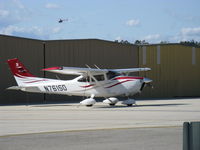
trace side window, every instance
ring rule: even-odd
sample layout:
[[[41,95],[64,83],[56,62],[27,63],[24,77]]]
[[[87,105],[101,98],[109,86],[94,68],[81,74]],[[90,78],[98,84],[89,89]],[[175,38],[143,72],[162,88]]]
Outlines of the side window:
[[[88,76],[87,77],[83,77],[77,81],[81,82],[89,82],[90,81]]]
[[[111,71],[110,71],[106,73],[108,80],[120,75],[121,74]]]
[[[105,80],[104,75],[94,75],[95,79],[98,81],[104,81]]]
[[[79,82],[95,82],[94,79],[93,79],[88,76],[86,77],[82,77],[82,78],[77,81]]]

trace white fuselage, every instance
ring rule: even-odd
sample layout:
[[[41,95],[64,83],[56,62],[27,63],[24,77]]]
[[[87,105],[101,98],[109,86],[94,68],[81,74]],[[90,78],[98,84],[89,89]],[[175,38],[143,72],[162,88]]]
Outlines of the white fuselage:
[[[106,79],[102,81],[95,82],[95,81],[86,82],[82,82],[78,81],[83,77],[81,76],[78,77],[72,80],[62,80],[46,79],[37,82],[37,80],[35,77],[34,79],[36,82],[30,83],[26,86],[25,84],[21,90],[23,91],[30,92],[42,93],[53,94],[57,94],[73,96],[89,96],[93,95],[96,97],[103,97],[122,96],[120,95],[128,96],[133,95],[139,92],[141,87],[143,83],[143,78],[141,77],[120,76],[118,76],[110,80]]]

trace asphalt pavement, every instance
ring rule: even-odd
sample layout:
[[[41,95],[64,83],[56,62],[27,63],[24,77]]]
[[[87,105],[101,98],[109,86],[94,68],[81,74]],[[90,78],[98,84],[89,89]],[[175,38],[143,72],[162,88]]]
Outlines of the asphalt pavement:
[[[27,106],[23,105],[17,106],[0,106],[0,150],[20,150],[35,149],[39,150],[68,149],[73,150],[80,149],[84,150],[89,149],[138,149],[151,149],[155,150],[160,149],[164,150],[171,149],[182,149],[182,126],[184,121],[200,121],[200,98],[194,98],[192,99],[179,99],[157,100],[152,100],[138,101],[136,106],[130,107],[123,106],[120,103],[115,106],[111,107],[103,103],[99,103],[93,107],[89,107],[81,106],[77,103],[71,104],[59,104],[37,105],[31,105]]]

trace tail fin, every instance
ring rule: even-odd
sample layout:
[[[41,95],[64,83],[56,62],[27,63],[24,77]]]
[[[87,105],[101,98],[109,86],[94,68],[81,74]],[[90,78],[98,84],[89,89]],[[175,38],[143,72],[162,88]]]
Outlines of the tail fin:
[[[26,69],[26,67],[16,58],[12,59],[7,60],[7,61],[14,76],[18,85],[23,85],[27,83],[30,83],[31,80],[32,82],[33,78],[37,78],[36,77],[30,73],[28,69]]]
[[[22,77],[36,77],[30,73],[28,69],[26,69],[26,67],[16,58],[13,59],[11,59],[7,60],[7,61],[14,76],[20,77],[24,78]]]

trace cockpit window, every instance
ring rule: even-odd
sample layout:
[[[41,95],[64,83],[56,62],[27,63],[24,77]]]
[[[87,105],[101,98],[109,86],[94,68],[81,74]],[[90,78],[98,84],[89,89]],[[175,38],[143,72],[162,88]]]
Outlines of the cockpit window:
[[[98,81],[104,81],[105,80],[104,75],[94,75],[95,79]]]
[[[110,71],[106,73],[108,80],[120,75],[119,73],[111,71]]]

